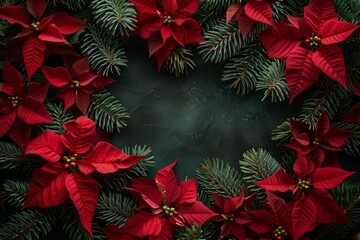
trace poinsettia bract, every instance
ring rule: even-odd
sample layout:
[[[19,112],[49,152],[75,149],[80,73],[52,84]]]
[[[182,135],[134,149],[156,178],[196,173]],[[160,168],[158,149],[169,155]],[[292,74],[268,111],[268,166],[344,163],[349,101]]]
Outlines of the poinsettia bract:
[[[126,169],[132,166],[142,159],[142,157],[134,156],[129,156],[109,143],[105,142],[98,142],[93,148],[92,145],[96,136],[96,124],[90,119],[83,116],[64,124],[67,134],[59,135],[51,131],[46,131],[30,141],[27,149],[26,154],[33,154],[43,157],[47,162],[39,169],[35,170],[30,185],[23,208],[31,206],[38,206],[44,208],[53,207],[62,204],[70,198],[79,212],[80,221],[84,228],[92,235],[92,220],[96,207],[97,201],[99,194],[99,187],[97,181],[89,174],[96,170],[101,174],[112,173],[120,169]]]

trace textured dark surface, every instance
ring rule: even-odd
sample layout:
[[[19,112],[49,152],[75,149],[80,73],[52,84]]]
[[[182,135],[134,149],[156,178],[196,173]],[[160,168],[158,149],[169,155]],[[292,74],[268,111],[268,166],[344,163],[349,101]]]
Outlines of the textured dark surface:
[[[150,146],[157,161],[156,170],[179,158],[178,168],[183,176],[194,177],[195,169],[205,157],[219,157],[236,166],[244,151],[253,148],[262,147],[277,155],[278,150],[275,143],[271,141],[271,131],[288,117],[296,114],[298,107],[290,107],[287,103],[273,104],[268,100],[261,102],[262,92],[253,93],[245,97],[238,97],[234,91],[225,88],[226,84],[220,80],[223,68],[223,64],[204,63],[199,55],[196,59],[197,67],[186,77],[178,78],[170,76],[166,71],[158,73],[155,61],[148,58],[147,49],[139,49],[128,52],[129,64],[116,84],[111,88],[111,92],[119,99],[128,110],[132,118],[127,127],[119,134],[114,135],[113,143],[118,147],[131,146],[137,144]]]

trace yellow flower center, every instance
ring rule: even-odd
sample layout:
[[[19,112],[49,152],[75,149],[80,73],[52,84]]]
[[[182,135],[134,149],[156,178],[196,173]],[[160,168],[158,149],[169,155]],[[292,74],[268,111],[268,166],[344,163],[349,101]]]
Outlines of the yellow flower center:
[[[175,212],[175,208],[173,207],[169,207],[165,205],[161,208],[164,210],[165,214],[169,216],[173,216],[174,212]]]
[[[168,24],[172,22],[173,20],[171,16],[167,16],[165,17],[163,22],[165,23],[163,24]]]
[[[40,25],[40,22],[36,21],[37,22],[33,21],[30,25],[30,28],[37,31]]]

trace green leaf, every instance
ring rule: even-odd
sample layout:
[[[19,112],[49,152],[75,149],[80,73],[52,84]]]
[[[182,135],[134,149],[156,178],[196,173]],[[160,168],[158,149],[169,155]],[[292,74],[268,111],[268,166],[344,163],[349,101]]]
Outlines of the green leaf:
[[[251,193],[257,193],[257,200],[262,204],[266,197],[265,191],[252,183],[256,182],[261,181],[269,177],[275,173],[279,169],[280,165],[278,163],[268,152],[260,148],[256,150],[255,149],[251,149],[243,154],[243,159],[239,161],[241,171],[243,175],[243,179],[244,179],[246,183],[247,189]]]
[[[97,124],[97,125],[103,129],[107,132],[113,132],[115,131],[120,132],[120,129],[126,126],[126,122],[130,117],[126,109],[122,105],[111,93],[106,90],[102,90],[98,92],[93,94],[92,94],[87,114],[89,118],[93,119]]]
[[[211,193],[216,193],[225,197],[237,197],[240,193],[243,188],[243,181],[241,176],[238,170],[226,163],[222,160],[217,158],[208,158],[201,164],[200,168],[196,168],[196,177],[198,183],[206,194],[211,198]]]

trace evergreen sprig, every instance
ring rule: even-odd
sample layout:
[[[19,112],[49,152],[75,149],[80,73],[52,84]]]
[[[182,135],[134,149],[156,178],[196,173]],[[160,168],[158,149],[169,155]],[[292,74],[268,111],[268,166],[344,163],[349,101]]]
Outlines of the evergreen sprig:
[[[2,184],[2,190],[1,195],[3,200],[10,205],[16,207],[20,207],[24,204],[27,191],[28,191],[29,183],[27,182],[22,182],[6,179]]]
[[[218,225],[213,222],[207,222],[202,226],[196,225],[196,224],[189,226],[178,228],[175,230],[174,235],[175,239],[180,240],[204,240],[217,239],[213,237],[217,235]]]
[[[355,24],[359,24],[360,22],[360,1],[348,0],[333,0],[334,7],[336,12],[339,19],[345,21]]]
[[[279,146],[282,145],[289,143],[292,137],[290,130],[291,131],[290,119],[288,119],[279,125],[272,131],[271,138],[273,141],[277,141]]]
[[[3,174],[15,174],[30,173],[34,166],[34,163],[30,160],[25,157],[21,149],[16,145],[15,144],[2,141],[0,141],[0,172]]]
[[[136,203],[133,200],[118,193],[112,193],[106,194],[102,192],[99,197],[96,213],[96,218],[102,221],[107,225],[114,223],[116,226],[121,227],[124,225],[126,220],[135,214]]]
[[[49,130],[50,130],[59,134],[62,134],[66,132],[64,128],[63,129],[63,124],[73,119],[74,117],[72,112],[70,109],[64,110],[63,108],[63,104],[61,103],[56,104],[56,103],[49,102],[45,102],[45,106],[49,114],[49,115],[54,122],[53,124],[43,124],[39,126],[42,131]]]
[[[262,72],[258,76],[256,86],[256,90],[265,90],[264,95],[262,101],[269,97],[273,103],[285,101],[285,100],[289,99],[290,90],[288,85],[285,80],[285,61],[280,60],[268,61],[263,64],[264,68]]]
[[[224,10],[233,3],[241,3],[245,1],[243,0],[201,0],[200,3],[200,4],[204,9],[214,11]]]
[[[236,89],[237,94],[243,96],[247,94],[255,88],[259,74],[265,68],[263,64],[266,60],[266,53],[264,49],[258,44],[254,44],[246,47],[239,51],[225,66],[222,76],[222,81],[229,82],[229,87]]]
[[[348,155],[358,157],[360,156],[360,125],[355,123],[348,123],[340,122],[335,124],[335,127],[338,127],[350,132],[351,134],[350,138],[348,139],[342,147],[342,149],[344,149]]]
[[[284,9],[286,14],[291,16],[302,17],[303,15],[304,7],[310,4],[311,0],[300,0],[302,1],[294,0],[285,0],[287,1],[283,1]]]
[[[115,73],[119,75],[121,74],[121,67],[127,66],[127,61],[124,49],[121,45],[120,38],[112,36],[106,29],[96,25],[90,24],[86,27],[86,32],[80,42],[80,47],[82,51],[88,58],[89,62],[92,67],[100,72],[104,75],[107,76]]]
[[[126,0],[98,0],[92,2],[90,6],[92,9],[92,13],[95,21],[103,28],[110,32],[114,35],[119,31],[121,36],[128,35],[129,30],[132,31],[134,30],[136,26],[135,21],[136,23],[136,12],[133,4]]]
[[[52,1],[54,5],[61,4],[65,5],[67,7],[71,10],[74,11],[78,11],[84,9],[87,5],[89,0],[52,0]]]
[[[206,32],[208,31],[218,24],[220,20],[219,17],[219,15],[220,13],[216,11],[211,11],[204,9],[204,7],[200,5],[199,8],[195,14],[194,17],[198,21],[204,32]]]
[[[195,62],[192,60],[193,56],[192,52],[190,49],[182,48],[184,47],[179,47],[172,51],[172,52],[167,58],[164,64],[164,68],[170,72],[170,74],[174,74],[177,78],[178,77],[183,74],[188,75],[189,69],[193,70],[195,67]]]
[[[136,145],[133,147],[125,147],[122,151],[129,155],[145,156],[144,159],[143,159],[129,169],[124,173],[130,179],[134,177],[146,177],[150,168],[154,167],[155,166],[155,162],[154,157],[152,154],[152,152],[151,148],[145,145],[144,146]]]
[[[198,183],[207,195],[211,197],[211,193],[216,193],[225,197],[237,197],[240,193],[243,188],[243,181],[240,172],[233,167],[226,163],[222,160],[217,158],[207,158],[201,165],[200,167],[196,169],[196,175]]]
[[[92,119],[103,129],[108,132],[113,132],[115,131],[120,132],[120,129],[126,126],[126,122],[130,117],[127,111],[123,106],[111,93],[106,90],[102,90],[98,92],[91,95],[90,104],[87,113],[88,117]]]
[[[58,210],[55,208],[45,209],[35,208],[31,208],[25,210],[21,212],[18,212],[12,215],[9,221],[2,225],[0,229],[0,235],[1,239],[5,239],[10,240],[10,239],[23,240],[36,240],[41,239],[44,237],[52,230],[56,223],[58,214]]]
[[[261,181],[271,176],[278,170],[280,166],[277,162],[266,150],[261,148],[257,149],[251,149],[243,154],[243,159],[239,161],[241,171],[243,175],[243,178],[246,182],[247,189],[249,190],[249,193],[257,193],[256,198],[259,202],[263,202],[265,200],[266,196],[265,192],[257,186],[252,183],[256,182]]]

